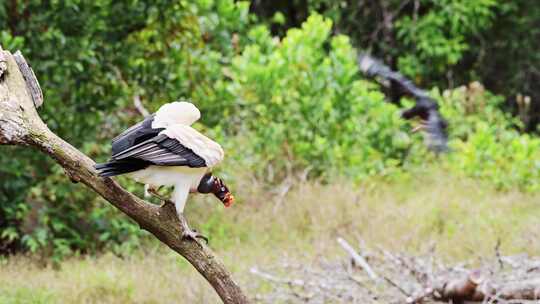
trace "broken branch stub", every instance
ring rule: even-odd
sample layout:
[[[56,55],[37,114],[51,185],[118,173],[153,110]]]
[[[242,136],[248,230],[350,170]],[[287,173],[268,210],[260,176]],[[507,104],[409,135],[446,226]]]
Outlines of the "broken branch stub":
[[[225,267],[207,246],[198,242],[182,238],[182,227],[173,206],[166,204],[162,207],[148,203],[128,192],[112,179],[99,177],[94,167],[95,162],[52,132],[39,117],[36,107],[42,104],[43,100],[37,79],[20,53],[14,55],[0,48],[0,105],[0,144],[7,145],[32,146],[37,148],[55,160],[58,164],[62,166],[69,178],[84,184],[139,224],[141,228],[147,230],[170,248],[186,258],[211,285],[224,303],[239,304],[249,303],[248,299]]]
[[[27,85],[27,89],[28,89],[33,101],[36,108],[39,108],[43,103],[43,96],[41,88],[32,68],[28,64],[21,52],[17,51],[13,56],[15,59],[24,79],[25,79]]]
[[[28,93],[25,82],[16,62],[10,52],[2,51],[0,47],[0,133],[0,144],[12,144],[25,145],[28,134],[30,117],[37,116],[34,105]],[[35,112],[34,115],[26,116],[32,112]]]
[[[5,56],[1,47],[0,48],[0,78],[2,77],[4,73],[7,69],[7,64]]]

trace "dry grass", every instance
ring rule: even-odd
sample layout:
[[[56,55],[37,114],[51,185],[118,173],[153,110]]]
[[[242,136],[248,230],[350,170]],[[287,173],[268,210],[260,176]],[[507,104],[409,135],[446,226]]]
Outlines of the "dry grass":
[[[190,269],[187,264],[164,250],[159,249],[160,253],[155,251],[138,253],[131,257],[123,259],[108,254],[97,258],[74,258],[62,263],[60,271],[50,267],[42,268],[28,258],[20,257],[10,259],[0,272],[0,303],[178,303],[178,299],[190,299],[189,303],[212,303],[217,301],[214,295],[208,291],[205,282]]]
[[[433,246],[440,257],[447,260],[470,259],[480,255],[492,255],[497,239],[501,240],[502,254],[527,253],[540,256],[540,203],[540,194],[525,194],[517,191],[501,193],[477,181],[452,177],[436,172],[430,172],[417,179],[404,178],[399,182],[388,183],[380,181],[357,185],[344,181],[326,185],[311,183],[296,185],[281,199],[270,191],[264,191],[258,182],[245,178],[235,186],[240,203],[226,211],[211,198],[198,198],[188,206],[187,214],[192,220],[192,226],[200,228],[211,237],[211,243],[250,294],[264,293],[266,285],[249,274],[249,267],[269,265],[283,259],[298,260],[311,264],[321,257],[330,258],[345,255],[336,245],[335,238],[341,236],[353,243],[364,241],[369,247],[381,246],[395,251],[419,252]],[[219,301],[202,279],[181,259],[160,246],[150,244],[128,257],[122,259],[108,254],[98,257],[72,258],[62,263],[60,270],[42,267],[27,257],[15,257],[2,261],[0,272],[0,303],[178,303],[178,298],[183,303],[215,303]]]

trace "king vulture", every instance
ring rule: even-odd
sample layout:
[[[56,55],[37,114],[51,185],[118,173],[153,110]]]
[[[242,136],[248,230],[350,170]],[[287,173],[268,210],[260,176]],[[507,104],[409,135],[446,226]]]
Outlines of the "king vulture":
[[[393,82],[399,86],[403,92],[415,98],[416,103],[413,107],[402,112],[401,116],[405,119],[412,119],[418,116],[423,123],[417,129],[425,131],[425,137],[428,148],[438,153],[448,151],[447,121],[440,115],[438,104],[429,96],[427,92],[415,86],[413,82],[408,79],[398,72],[393,71],[387,66],[380,61],[366,54],[360,54],[358,58],[359,69],[370,77],[380,77],[385,80]]]
[[[106,163],[94,165],[101,177],[109,177],[124,174],[138,182],[149,185],[156,195],[156,188],[162,186],[173,186],[172,200],[184,229],[184,236],[194,239],[197,237],[206,238],[188,227],[183,215],[183,211],[190,192],[207,193],[212,193],[227,207],[233,203],[234,198],[225,184],[211,173],[210,169],[222,161],[224,153],[220,145],[202,134],[190,126],[200,118],[200,112],[193,104],[186,102],[173,102],[161,106],[158,111],[123,132],[112,140],[112,155],[110,160]]]

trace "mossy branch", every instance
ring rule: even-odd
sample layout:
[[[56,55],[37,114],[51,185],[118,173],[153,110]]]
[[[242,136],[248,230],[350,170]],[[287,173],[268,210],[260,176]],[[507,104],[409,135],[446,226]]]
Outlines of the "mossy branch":
[[[165,244],[188,260],[213,287],[224,303],[249,303],[248,299],[223,265],[205,244],[182,238],[182,227],[173,206],[165,204],[161,207],[147,202],[126,191],[117,183],[109,178],[100,178],[93,167],[94,161],[60,138],[50,130],[40,118],[36,108],[40,106],[42,102],[41,90],[33,72],[19,52],[14,55],[0,47],[0,144],[5,145],[31,146],[37,148],[54,159],[61,166],[72,181],[83,183],[139,224],[141,228],[147,230]]]

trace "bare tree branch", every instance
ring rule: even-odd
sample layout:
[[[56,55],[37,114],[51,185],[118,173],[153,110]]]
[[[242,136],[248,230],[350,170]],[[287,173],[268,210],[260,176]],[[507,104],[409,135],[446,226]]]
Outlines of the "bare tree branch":
[[[337,238],[337,242],[340,244],[343,249],[349,253],[355,262],[357,264],[364,269],[370,278],[372,280],[376,282],[380,281],[378,276],[373,270],[364,258],[354,250],[354,248],[342,238]]]
[[[136,94],[133,97],[133,103],[138,112],[143,116],[146,117],[150,115],[150,113],[144,106],[141,101],[141,99],[140,95]]]
[[[20,69],[21,63],[16,62],[14,56],[0,47],[0,144],[9,145],[31,146],[37,148],[54,159],[62,166],[69,177],[72,181],[83,183],[139,224],[141,228],[147,230],[165,244],[188,260],[206,279],[216,291],[224,303],[249,303],[248,299],[223,265],[207,246],[203,244],[182,238],[182,227],[172,204],[166,204],[162,207],[148,203],[123,189],[119,184],[109,178],[99,178],[93,167],[94,161],[50,131],[38,115],[36,107],[40,102],[35,100],[38,86],[36,77],[25,77]],[[17,59],[27,66],[23,56]]]

